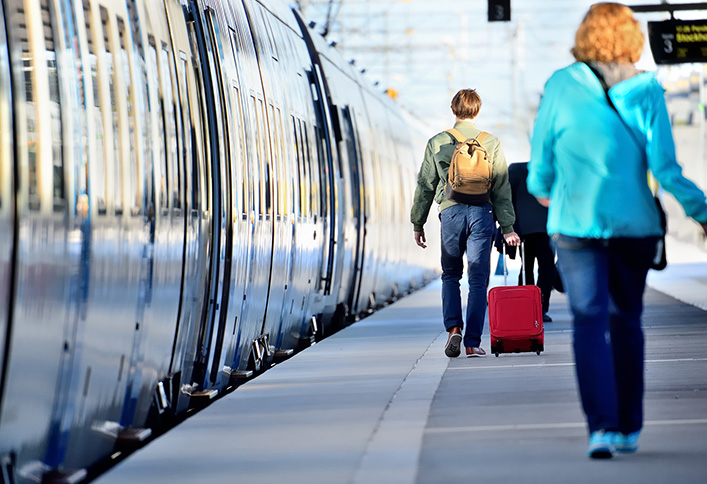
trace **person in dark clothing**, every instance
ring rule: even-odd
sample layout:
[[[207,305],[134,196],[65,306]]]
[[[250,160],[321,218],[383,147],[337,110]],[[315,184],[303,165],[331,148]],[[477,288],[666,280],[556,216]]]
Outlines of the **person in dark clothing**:
[[[518,285],[523,285],[523,273],[525,273],[525,284],[531,285],[535,284],[534,269],[536,259],[538,263],[538,278],[537,285],[541,289],[543,317],[544,322],[551,322],[552,320],[548,313],[551,292],[559,280],[555,265],[555,255],[550,243],[546,228],[547,223],[548,209],[540,204],[534,196],[530,195],[527,189],[526,180],[528,173],[528,162],[517,162],[508,165],[509,180],[511,187],[513,205],[516,215],[514,230],[520,237],[524,245],[524,253]]]

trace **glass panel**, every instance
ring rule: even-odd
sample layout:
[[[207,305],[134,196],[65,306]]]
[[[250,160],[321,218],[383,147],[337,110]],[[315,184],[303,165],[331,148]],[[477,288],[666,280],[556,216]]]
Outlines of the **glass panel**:
[[[268,132],[266,128],[265,110],[263,101],[258,99],[257,109],[259,133],[258,132],[260,154],[261,172],[265,176],[261,177],[261,191],[262,189],[261,199],[264,204],[264,214],[270,214],[272,205],[270,189],[270,169],[268,139]]]
[[[39,210],[40,206],[39,179],[40,173],[38,172],[37,159],[37,113],[35,108],[36,102],[33,82],[34,70],[34,61],[33,54],[30,50],[29,37],[26,24],[22,23],[15,26],[22,54],[22,69],[24,81],[24,93],[25,97],[27,122],[26,128],[27,144],[28,170],[28,202],[30,210]],[[18,11],[19,17],[23,18],[25,14],[21,2],[19,2]]]
[[[259,213],[259,202],[260,195],[257,190],[260,186],[256,187],[256,180],[259,180],[261,151],[259,134],[260,130],[258,126],[255,106],[256,100],[251,94],[249,107],[250,113],[250,118],[251,122],[255,121],[255,129],[250,129],[251,137],[251,149],[249,154],[253,154],[253,148],[255,148],[255,160],[249,156],[246,163],[248,180],[249,185],[248,190],[251,195],[251,211],[254,213]]]
[[[166,129],[164,146],[166,159],[166,182],[165,193],[167,197],[172,199],[172,205],[177,208],[181,208],[182,195],[179,182],[180,172],[178,169],[178,151],[177,124],[175,104],[175,96],[173,92],[173,86],[172,79],[174,76],[174,69],[173,58],[168,46],[163,43],[160,54],[161,58],[160,66],[161,72],[161,78],[164,124],[164,129]],[[169,203],[166,199],[165,203]]]
[[[42,17],[45,40],[47,70],[49,85],[49,108],[51,115],[52,149],[52,196],[54,209],[59,211],[63,210],[65,203],[65,194],[62,137],[60,94],[58,75],[57,56],[55,49],[55,44],[52,34],[51,14],[48,0],[42,0],[40,4],[43,13]]]
[[[140,196],[138,188],[138,173],[139,169],[137,155],[137,132],[136,127],[135,112],[133,104],[135,94],[131,76],[131,63],[128,53],[131,43],[128,32],[125,28],[124,21],[118,16],[117,23],[120,41],[123,79],[125,91],[128,127],[128,147],[123,147],[123,151],[127,151],[129,156],[128,176],[128,180],[126,180],[128,192],[131,215],[138,215],[141,205]]]
[[[113,194],[113,205],[115,213],[118,215],[122,214],[123,209],[122,180],[120,148],[119,112],[118,112],[116,88],[116,81],[114,69],[114,59],[110,33],[109,15],[107,11],[104,7],[100,7],[101,11],[102,25],[104,40],[104,58],[108,82],[111,113],[112,111],[113,165],[106,171],[110,173],[108,183],[112,184]]]
[[[245,134],[242,105],[239,87],[233,84],[233,105],[235,111],[233,115],[235,121],[237,134],[233,136],[233,140],[236,145],[235,150],[239,160],[235,163],[236,178],[233,182],[234,190],[240,191],[240,196],[234,196],[234,201],[240,205],[236,209],[237,213],[241,214],[246,211],[247,203],[247,186],[246,177],[243,172],[246,157],[245,144]]]
[[[88,0],[84,0],[84,12],[85,24],[88,42],[89,60],[93,90],[93,106],[88,108],[88,118],[92,124],[95,134],[95,158],[90,175],[90,189],[99,215],[105,215],[106,211],[106,168],[105,149],[104,145],[105,141],[101,105],[101,101],[100,84],[98,70],[98,58],[96,54],[93,36],[93,30],[91,22],[92,17],[90,4]]]
[[[182,139],[184,140],[184,150],[183,155],[185,160],[185,167],[192,173],[191,194],[191,210],[197,211],[201,210],[201,201],[199,197],[199,184],[200,180],[199,173],[199,167],[197,157],[194,151],[196,143],[194,129],[191,122],[192,117],[191,110],[191,105],[186,88],[188,71],[187,58],[185,53],[180,51],[179,68],[179,82],[182,104],[185,111]]]
[[[165,123],[165,99],[166,95],[165,81],[163,73],[163,69],[158,69],[158,65],[157,52],[154,38],[150,37],[149,41],[148,58],[150,71],[153,77],[158,79],[159,91],[159,98],[155,105],[157,112],[157,124],[156,129],[159,136],[163,134],[163,142],[156,141],[154,144],[156,152],[159,169],[156,173],[155,180],[155,194],[158,198],[158,208],[162,210],[167,209],[169,205],[168,195],[168,181],[169,171],[166,151],[166,147],[169,143],[169,136],[166,132]]]

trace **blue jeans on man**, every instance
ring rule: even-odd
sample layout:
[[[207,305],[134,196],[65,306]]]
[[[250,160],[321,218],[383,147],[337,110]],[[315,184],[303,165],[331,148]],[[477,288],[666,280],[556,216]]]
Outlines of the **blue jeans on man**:
[[[644,365],[644,339],[641,323],[646,275],[656,248],[656,238],[585,239],[555,234],[552,239],[558,253],[558,266],[569,300],[574,319],[574,349],[578,386],[590,433],[601,430],[616,431],[627,434],[641,430],[643,418]]]
[[[467,254],[469,288],[466,313],[466,330],[464,334],[464,346],[468,348],[480,347],[487,305],[487,293],[490,271],[490,257],[495,226],[491,205],[488,203],[481,206],[458,204],[445,209],[440,213],[442,254],[441,259],[442,271],[442,300],[444,325],[447,331],[456,326],[464,328],[462,313],[460,282],[463,272],[464,265],[463,256]]]

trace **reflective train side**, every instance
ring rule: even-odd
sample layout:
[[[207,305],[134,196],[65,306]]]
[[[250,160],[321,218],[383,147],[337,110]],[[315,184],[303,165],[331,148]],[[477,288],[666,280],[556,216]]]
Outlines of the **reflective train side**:
[[[90,474],[91,467],[144,440],[251,376],[375,309],[420,286],[435,275],[436,260],[421,258],[411,242],[408,211],[424,140],[392,102],[376,91],[289,7],[273,0],[188,1],[3,0],[0,18],[0,406],[0,482],[76,482]]]

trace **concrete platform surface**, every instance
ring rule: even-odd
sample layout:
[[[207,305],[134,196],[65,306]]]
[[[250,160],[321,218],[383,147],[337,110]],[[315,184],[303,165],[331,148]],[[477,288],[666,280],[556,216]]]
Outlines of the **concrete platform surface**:
[[[693,305],[684,303],[653,289],[646,290],[644,321],[647,344],[645,425],[637,454],[620,455],[609,461],[591,461],[585,457],[587,434],[576,391],[571,345],[571,321],[565,296],[553,292],[550,314],[555,321],[546,325],[546,350],[541,355],[525,354],[449,359],[442,354],[446,337],[441,324],[439,280],[291,358],[237,389],[131,456],[95,481],[100,484],[145,483],[422,484],[468,482],[675,484],[707,484],[707,312],[696,306],[707,301],[707,290],[692,295]],[[707,284],[707,264],[672,264],[669,272],[651,274],[651,278],[669,289],[688,280],[688,284]],[[482,344],[489,350],[487,330]],[[494,275],[492,285],[503,281]]]

